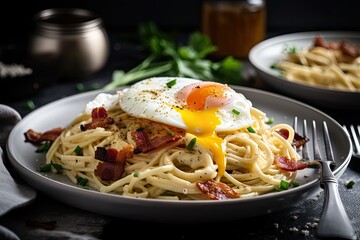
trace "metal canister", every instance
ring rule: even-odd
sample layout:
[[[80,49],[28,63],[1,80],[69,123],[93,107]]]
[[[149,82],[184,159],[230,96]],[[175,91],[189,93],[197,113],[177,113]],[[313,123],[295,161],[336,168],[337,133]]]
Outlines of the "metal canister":
[[[91,11],[83,9],[71,8],[65,9],[48,9],[41,11],[35,15],[35,28],[29,42],[29,55],[38,68],[45,71],[51,69],[54,73],[54,77],[57,76],[62,79],[77,79],[86,77],[103,68],[107,61],[109,56],[109,39],[106,31],[103,26],[103,21],[98,15]]]

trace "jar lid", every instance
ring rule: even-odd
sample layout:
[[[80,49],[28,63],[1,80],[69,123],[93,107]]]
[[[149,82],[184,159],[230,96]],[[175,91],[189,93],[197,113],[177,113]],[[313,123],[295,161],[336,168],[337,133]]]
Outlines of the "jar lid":
[[[102,23],[101,18],[95,13],[85,9],[73,8],[56,8],[52,9],[47,9],[41,11],[35,15],[35,22],[37,26],[44,30],[50,31],[73,32],[77,32],[86,31],[93,28],[98,28]]]

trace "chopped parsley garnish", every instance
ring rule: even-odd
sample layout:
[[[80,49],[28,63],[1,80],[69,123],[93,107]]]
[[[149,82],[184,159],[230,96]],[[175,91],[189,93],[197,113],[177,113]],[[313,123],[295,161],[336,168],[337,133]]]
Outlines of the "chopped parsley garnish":
[[[145,128],[142,127],[140,127],[136,129],[137,132],[141,131]]]
[[[84,85],[82,83],[78,83],[76,86],[76,90],[79,92],[83,92],[85,89]]]
[[[51,142],[49,141],[44,141],[44,143],[43,141],[35,151],[37,153],[43,153],[48,151],[51,146]]]
[[[57,172],[60,172],[62,168],[63,167],[59,164],[56,164],[52,163],[52,167],[54,167]]]
[[[280,185],[280,186],[283,190],[287,190],[289,187],[289,183],[287,181],[283,180],[281,180]]]
[[[298,187],[300,184],[300,183],[294,180],[293,181],[292,180],[290,184],[294,187]]]
[[[272,117],[267,117],[265,121],[266,124],[270,124],[274,123],[274,118]]]
[[[278,63],[274,63],[271,65],[270,66],[271,69],[275,69],[278,70],[279,68],[277,64]]]
[[[82,153],[83,149],[78,145],[77,146],[74,150],[74,152],[78,155],[82,155]]]
[[[172,136],[174,136],[174,133],[170,131],[167,131],[166,134]]]
[[[90,89],[93,90],[99,89],[100,88],[100,84],[98,83],[94,83],[90,85]]]
[[[289,54],[294,53],[298,52],[298,50],[296,46],[294,46],[286,44],[284,50],[285,53],[291,53]]]
[[[355,185],[355,181],[351,180],[352,181],[349,181],[346,183],[346,187],[349,189],[353,187]]]
[[[247,128],[248,131],[252,133],[256,133],[256,132],[251,126]]]
[[[167,87],[170,88],[176,84],[176,79],[175,79],[173,80],[172,80],[166,83]]]
[[[285,181],[286,180],[281,180],[280,183],[281,184],[277,187],[276,188],[277,191],[288,190],[289,186],[289,182]]]
[[[53,168],[57,171],[55,172],[60,172],[62,168],[63,167],[59,164],[50,163],[48,164],[44,164],[40,166],[40,172],[49,172],[51,171],[51,167],[55,167]]]
[[[40,171],[43,172],[49,172],[51,169],[51,164],[44,164],[40,166]]]
[[[29,101],[26,101],[24,106],[28,109],[30,110],[34,110],[36,107],[33,101],[31,100],[27,100]]]
[[[140,176],[140,172],[134,172],[133,176],[135,177],[139,177]]]
[[[237,115],[239,115],[241,113],[235,109],[233,109],[232,112]]]
[[[82,186],[86,186],[87,182],[88,184],[88,179],[87,178],[77,177],[77,184],[78,184]]]
[[[193,148],[196,142],[196,138],[192,138],[194,139],[190,139],[192,140],[188,143],[187,148],[187,149],[191,151]]]

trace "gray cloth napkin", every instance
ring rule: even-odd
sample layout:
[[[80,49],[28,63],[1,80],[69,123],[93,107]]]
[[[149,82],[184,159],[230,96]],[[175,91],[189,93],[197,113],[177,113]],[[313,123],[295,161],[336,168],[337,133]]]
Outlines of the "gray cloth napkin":
[[[13,209],[24,206],[32,202],[36,197],[36,191],[22,183],[21,184],[20,180],[14,171],[9,172],[7,165],[11,169],[8,162],[6,162],[6,157],[3,151],[2,147],[5,147],[5,145],[8,135],[13,127],[21,118],[18,112],[8,106],[0,104],[0,217],[8,212]],[[0,239],[13,240],[19,240],[16,234],[7,228],[0,225]],[[18,181],[14,180],[18,178]]]
[[[17,183],[10,174],[6,167],[4,163],[5,159],[4,158],[4,154],[1,148],[0,149],[1,160],[0,163],[0,216],[5,214],[12,209],[23,206],[29,203],[36,198],[36,191],[27,186],[22,184]]]
[[[36,195],[36,191],[20,183],[17,183],[11,175],[5,166],[5,157],[1,147],[0,148],[0,217],[5,214],[11,210],[28,204],[35,199]],[[9,240],[19,240],[16,234],[7,228],[0,225],[0,239]]]
[[[1,104],[0,105],[0,146],[5,146],[8,136],[13,127],[21,120],[21,117],[19,113],[14,109],[9,106]]]

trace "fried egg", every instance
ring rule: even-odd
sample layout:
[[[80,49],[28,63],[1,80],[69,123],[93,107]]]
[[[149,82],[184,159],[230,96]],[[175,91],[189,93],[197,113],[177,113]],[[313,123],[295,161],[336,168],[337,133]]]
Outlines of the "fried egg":
[[[129,88],[120,93],[119,102],[122,109],[130,115],[139,118],[143,118],[184,129],[188,133],[194,135],[197,143],[203,146],[213,153],[213,159],[217,164],[220,175],[224,174],[226,163],[223,139],[217,136],[217,133],[238,130],[250,126],[253,121],[251,117],[250,110],[252,106],[251,102],[245,98],[243,94],[235,92],[232,88],[224,84],[187,78],[156,77],[143,80],[134,84]]]
[[[160,77],[156,78],[150,78],[136,83],[120,94],[120,107],[131,116],[140,118],[144,118],[197,133],[206,132],[209,125],[214,125],[216,132],[232,131],[250,126],[253,121],[250,116],[251,102],[245,98],[242,94],[236,92],[228,86],[220,83],[199,80],[187,78],[179,78]],[[210,119],[208,115],[214,115],[215,119]]]

